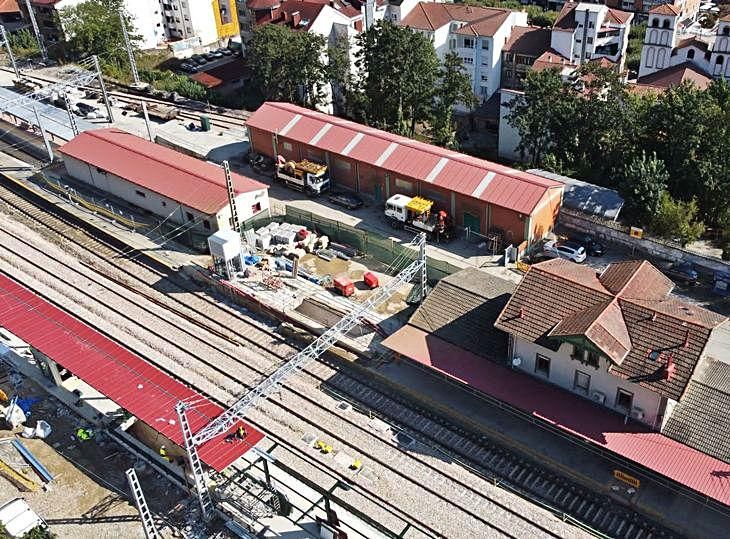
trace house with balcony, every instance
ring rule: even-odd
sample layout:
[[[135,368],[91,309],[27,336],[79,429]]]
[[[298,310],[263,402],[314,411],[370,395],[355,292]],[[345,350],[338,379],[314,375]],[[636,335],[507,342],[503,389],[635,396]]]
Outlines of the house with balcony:
[[[502,58],[501,81],[501,89],[523,90],[523,81],[536,62],[544,53],[550,49],[551,37],[551,30],[547,28],[529,26],[525,27],[514,27],[507,43],[503,46]]]
[[[626,261],[611,264],[602,272],[561,259],[555,259],[532,266],[497,319],[495,327],[509,334],[509,357],[514,368],[567,390],[658,430],[663,430],[699,365],[723,359],[728,362],[728,351],[722,343],[727,341],[727,318],[670,295],[675,284],[647,261]]]
[[[424,2],[419,2],[401,22],[402,25],[422,33],[432,42],[438,57],[442,61],[448,52],[455,52],[460,56],[471,79],[474,93],[480,100],[486,101],[499,89],[501,81],[502,51],[515,26],[527,26],[527,16],[526,12],[494,8],[486,8],[464,5]]]
[[[669,5],[676,9],[680,16],[680,20],[689,22],[697,20],[699,14],[700,0],[606,0],[605,4],[612,8],[634,13],[636,18],[642,21],[646,20],[651,10],[662,5]]]
[[[629,32],[633,14],[611,8],[601,4],[566,2],[563,6],[552,29],[551,40],[551,48],[568,63],[580,65],[590,61],[604,58],[616,65],[618,71],[623,71],[624,61],[629,39]]]
[[[651,10],[642,48],[638,82],[642,84],[664,75],[686,69],[694,71],[711,78],[723,78],[730,81],[730,16],[725,16],[718,21],[711,36],[689,34],[681,20],[680,12],[670,4],[664,4]]]

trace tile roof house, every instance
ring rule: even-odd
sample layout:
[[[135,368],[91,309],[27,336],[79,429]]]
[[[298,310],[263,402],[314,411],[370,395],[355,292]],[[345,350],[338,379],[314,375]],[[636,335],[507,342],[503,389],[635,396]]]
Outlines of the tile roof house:
[[[726,318],[703,308],[681,301],[670,295],[674,284],[647,261],[628,261],[611,264],[601,273],[565,260],[557,259],[535,265],[529,270],[496,322],[496,327],[511,334],[511,353],[517,367],[583,395],[656,428],[662,428],[673,403],[680,401],[707,347]]]
[[[449,52],[457,53],[463,60],[465,69],[470,75],[474,94],[486,102],[500,87],[502,51],[514,28],[527,26],[527,16],[526,12],[449,3],[419,2],[399,23],[421,33],[430,39],[441,62]]]

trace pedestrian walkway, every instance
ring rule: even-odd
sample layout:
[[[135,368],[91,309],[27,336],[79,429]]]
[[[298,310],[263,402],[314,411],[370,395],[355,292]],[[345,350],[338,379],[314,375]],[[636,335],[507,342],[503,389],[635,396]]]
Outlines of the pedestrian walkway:
[[[643,466],[632,465],[629,458],[639,458],[639,453],[626,458],[599,450],[597,438],[604,432],[600,410],[580,410],[582,404],[578,398],[483,359],[466,358],[463,352],[450,345],[452,349],[434,352],[434,366],[428,365],[430,359],[424,356],[422,363],[406,359],[372,367],[374,373],[401,387],[404,392],[424,401],[428,405],[468,423],[503,445],[514,448],[538,463],[543,463],[558,474],[567,475],[599,492],[611,493],[611,486],[616,484],[614,470],[623,471],[641,479],[640,487],[621,500],[669,526],[693,537],[724,537],[730,522],[730,511],[722,513],[718,506],[702,503],[702,496],[691,497],[667,480],[663,482]],[[712,492],[727,502],[728,480],[724,470],[712,475],[718,489]],[[646,440],[645,448],[663,452],[667,439],[659,434],[655,440]],[[638,427],[626,425],[616,416],[613,426],[615,431],[638,432]],[[686,468],[688,454],[677,454],[673,464],[678,471]],[[523,407],[528,413],[510,405],[509,401],[522,399],[531,405]],[[572,411],[582,418],[589,430],[580,432]],[[414,345],[406,351],[409,356],[419,356],[419,346]],[[559,392],[572,399],[570,403],[558,403]],[[526,380],[508,381],[512,374]],[[479,389],[469,386],[469,382],[477,382]],[[479,393],[480,388],[496,396]],[[598,424],[590,423],[594,413]],[[438,362],[435,357],[450,359]],[[486,368],[475,367],[477,361]],[[683,446],[687,452],[699,453]],[[556,416],[555,411],[561,411],[563,415]],[[594,408],[587,400],[584,405]],[[495,369],[506,371],[497,373]]]

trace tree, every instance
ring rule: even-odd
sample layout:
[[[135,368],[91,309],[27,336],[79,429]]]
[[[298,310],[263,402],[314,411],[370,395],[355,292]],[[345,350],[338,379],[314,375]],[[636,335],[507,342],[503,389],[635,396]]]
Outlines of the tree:
[[[431,135],[435,144],[452,148],[456,147],[456,135],[453,123],[453,108],[458,103],[469,108],[473,107],[476,101],[472,88],[470,76],[466,73],[461,57],[454,52],[447,54],[439,71],[439,78],[435,94],[434,108],[431,123]]]
[[[527,158],[531,166],[539,166],[546,153],[553,147],[560,147],[564,142],[574,146],[571,135],[573,131],[572,121],[577,105],[577,100],[572,89],[564,84],[557,68],[538,71],[529,71],[524,83],[524,94],[514,98],[508,106],[510,110],[507,119],[508,123],[518,131],[520,138],[518,150],[522,156]]]
[[[357,94],[353,90],[353,75],[351,70],[350,51],[350,47],[349,40],[347,35],[341,35],[337,37],[334,45],[330,46],[327,52],[328,61],[327,68],[328,77],[330,82],[333,99],[333,106],[335,114],[347,116],[352,115],[352,111],[357,107]]]
[[[696,200],[692,199],[688,202],[676,201],[665,190],[662,194],[658,213],[654,217],[651,224],[651,230],[661,237],[669,239],[677,239],[682,246],[698,239],[704,231],[704,223],[696,220],[698,211]]]
[[[430,41],[421,34],[405,27],[398,26],[388,21],[381,20],[368,30],[357,37],[359,47],[356,57],[358,91],[362,92],[362,101],[356,115],[369,124],[391,131],[411,136],[415,133],[416,123],[425,121],[430,117],[439,66],[438,58]]]
[[[29,58],[40,54],[38,43],[35,37],[26,27],[13,33],[7,33],[11,48],[16,58],[20,59]]]
[[[654,153],[648,157],[643,151],[641,155],[627,163],[622,174],[620,190],[625,200],[625,207],[624,212],[631,218],[642,224],[649,223],[654,216],[660,213],[662,197],[665,191],[668,175],[663,162],[658,159]]]
[[[79,58],[89,55],[99,55],[101,63],[107,63],[117,66],[126,65],[128,59],[119,14],[122,13],[129,36],[131,46],[135,52],[142,37],[135,34],[131,16],[126,12],[124,0],[88,0],[77,5],[66,7],[60,10],[61,23],[68,38],[68,50],[72,56]]]
[[[324,98],[324,88],[326,83],[327,67],[325,60],[325,50],[326,42],[324,36],[307,32],[296,32],[285,26],[272,24],[257,27],[247,49],[247,55],[251,69],[254,84],[266,100],[282,100],[312,107],[321,103]]]

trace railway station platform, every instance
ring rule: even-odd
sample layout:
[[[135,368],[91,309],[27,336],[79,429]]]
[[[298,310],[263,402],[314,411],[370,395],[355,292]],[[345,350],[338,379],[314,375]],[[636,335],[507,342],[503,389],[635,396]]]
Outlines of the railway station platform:
[[[179,401],[193,403],[187,415],[191,430],[195,433],[223,412],[223,408],[110,339],[3,274],[0,274],[0,325],[51,360],[77,377],[160,434],[183,448],[184,442],[175,407]],[[201,460],[216,471],[221,471],[243,456],[264,438],[264,434],[249,424],[244,424],[247,434],[243,440],[227,441],[228,435],[235,432],[237,426],[201,445],[198,451]]]
[[[439,409],[461,417],[496,441],[521,453],[558,473],[564,474],[595,490],[604,492],[690,537],[716,537],[726,535],[730,518],[730,465],[632,422],[626,423],[622,417],[588,401],[526,375],[480,357],[410,326],[406,326],[382,343],[403,358],[374,368],[378,374]],[[616,475],[636,481],[635,488],[616,479]]]

